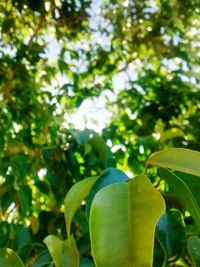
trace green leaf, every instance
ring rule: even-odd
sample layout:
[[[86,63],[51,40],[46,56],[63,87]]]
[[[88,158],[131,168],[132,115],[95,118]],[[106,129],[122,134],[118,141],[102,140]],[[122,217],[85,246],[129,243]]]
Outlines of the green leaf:
[[[0,266],[3,267],[25,267],[25,266],[19,256],[12,250],[8,248],[3,248],[1,249],[0,250]]]
[[[89,260],[86,258],[82,257],[81,256],[80,267],[94,267],[94,264]]]
[[[108,267],[119,266],[124,266],[128,267],[137,266],[152,266],[153,257],[154,235],[156,223],[165,210],[165,204],[163,199],[159,192],[153,187],[147,176],[141,175],[132,179],[128,182],[111,184],[100,190],[95,196],[92,204],[89,223],[90,227],[90,232],[92,252],[96,266],[104,266]]]
[[[13,242],[13,246],[14,250],[19,250],[32,243],[31,236],[31,234],[30,229],[25,227],[26,226],[20,225],[13,225],[13,229],[15,233]]]
[[[94,134],[92,138],[89,141],[89,142],[92,146],[93,150],[97,153],[101,162],[104,166],[106,165],[107,157],[107,146],[105,141],[100,135],[96,134]]]
[[[73,217],[78,208],[80,207],[81,203],[87,196],[94,183],[97,181],[98,177],[91,177],[83,180],[82,180],[74,185],[69,191],[65,199],[65,216],[67,231],[68,237],[70,236],[70,232],[71,224]]]
[[[121,182],[124,182],[129,180],[128,176],[123,172],[122,171],[115,168],[107,168],[101,175],[97,181],[94,184],[88,196],[87,203],[87,217],[89,218],[90,211],[93,199],[97,192],[104,187],[110,184]]]
[[[169,261],[173,259],[174,260],[179,258],[184,250],[186,238],[186,232],[185,225],[183,220],[182,215],[178,210],[169,210],[160,218],[157,224],[156,229],[156,236],[164,248],[167,253],[168,259]]]
[[[29,215],[32,207],[32,193],[31,188],[27,185],[20,187],[18,191],[17,189],[18,198],[19,196],[20,206],[20,214],[21,216],[25,216]]]
[[[182,148],[169,148],[155,153],[151,155],[147,161],[147,164],[162,167],[168,168],[199,176],[200,176],[200,163],[199,165],[200,159],[200,152]]]
[[[174,174],[177,176],[187,185],[191,192],[199,208],[200,206],[200,193],[199,195],[200,189],[200,183],[199,178],[200,177],[189,174],[184,173],[175,171]]]
[[[50,263],[51,261],[51,257],[48,251],[49,250],[45,250],[41,252],[37,257],[35,261],[36,262],[34,262],[32,267],[40,267]]]
[[[92,148],[91,144],[87,143],[84,145],[84,156],[90,153]]]
[[[52,257],[56,267],[64,267],[68,266],[73,267],[79,267],[80,262],[79,253],[77,249],[75,241],[73,237],[74,236],[69,237],[67,240],[63,241],[59,239],[56,236],[52,235],[48,235],[44,240],[44,242],[47,246],[50,253]]]
[[[0,225],[0,247],[5,247],[7,244],[9,240],[10,232],[10,224],[6,222],[2,222]]]
[[[52,145],[54,146],[43,147],[42,150],[42,155],[45,160],[52,159],[54,159],[59,152],[59,147],[56,145]]]
[[[182,204],[190,213],[193,218],[198,229],[200,232],[200,210],[189,188],[188,187],[180,178],[170,171],[166,169],[160,168],[158,168],[158,175],[167,182],[171,189],[174,194],[175,194]]]
[[[48,184],[44,181],[40,181],[40,180],[35,183],[35,184],[37,188],[38,188],[41,193],[48,195],[50,194],[50,188]]]
[[[154,249],[153,266],[154,267],[166,267],[167,257],[166,251],[164,249],[162,245],[157,238],[155,240]]]
[[[16,200],[15,195],[16,197],[16,191],[11,189],[12,190],[10,190],[6,192],[5,193],[1,199],[1,207],[3,212],[6,212],[9,207],[13,202],[14,204]]]
[[[77,129],[73,129],[73,131],[71,128],[70,132],[76,141],[79,145],[85,145],[88,141],[90,138],[91,133],[92,135],[92,131],[88,129],[86,129],[83,131]]]
[[[187,247],[189,254],[192,260],[193,264],[192,266],[197,267],[199,267],[200,265],[200,238],[196,236],[192,236],[188,238]]]
[[[164,142],[169,139],[176,137],[183,137],[185,136],[184,132],[180,129],[176,128],[171,128],[173,129],[169,129],[162,133],[162,134],[159,140],[161,141],[159,142]]]

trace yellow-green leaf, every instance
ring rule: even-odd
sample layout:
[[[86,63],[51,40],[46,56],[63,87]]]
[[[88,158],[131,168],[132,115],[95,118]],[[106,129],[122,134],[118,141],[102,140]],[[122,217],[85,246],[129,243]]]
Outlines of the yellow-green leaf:
[[[75,213],[80,206],[82,201],[86,198],[89,193],[90,190],[95,182],[97,181],[98,177],[91,177],[83,180],[82,180],[74,185],[69,191],[65,199],[65,216],[67,231],[68,237],[70,236],[70,232],[71,224],[73,217]]]
[[[114,267],[152,266],[153,258],[154,235],[156,223],[165,210],[165,204],[161,195],[152,185],[147,176],[141,175],[136,177],[128,182],[117,183],[109,185],[100,190],[95,196],[92,205],[89,222],[90,228],[90,233],[92,252],[96,266]]]
[[[164,142],[169,139],[176,137],[183,137],[185,136],[184,132],[180,129],[176,128],[171,128],[173,129],[169,129],[162,133],[160,138],[160,142]]]
[[[1,248],[0,251],[0,266],[3,267],[25,267],[25,266],[22,261],[20,257],[12,250],[8,248]]]
[[[76,244],[74,239],[73,236],[69,237],[68,239],[63,241],[53,235],[48,235],[44,240],[44,242],[48,248],[49,252],[51,255],[53,259],[54,263],[56,267],[64,267],[68,266],[73,267],[79,267],[80,263],[80,259]]]
[[[170,171],[166,169],[162,168],[158,168],[158,174],[161,178],[167,182],[170,187],[172,191],[177,197],[185,208],[187,210],[188,210],[193,218],[198,229],[200,232],[200,210],[196,202],[194,197],[191,192],[188,186],[176,175]]]
[[[162,167],[168,168],[191,174],[200,176],[200,152],[182,148],[169,148],[155,153],[151,155],[147,161],[147,164]]]
[[[89,215],[93,199],[95,195],[98,191],[104,187],[109,185],[110,184],[120,182],[124,182],[129,180],[128,176],[123,172],[122,171],[112,167],[108,168],[100,175],[98,180],[95,182],[90,191],[88,195],[87,202],[87,206],[86,210],[88,218],[89,218]]]

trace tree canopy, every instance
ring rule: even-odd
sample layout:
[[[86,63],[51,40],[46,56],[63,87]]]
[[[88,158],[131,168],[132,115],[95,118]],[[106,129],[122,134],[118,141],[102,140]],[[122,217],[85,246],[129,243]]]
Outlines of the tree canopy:
[[[168,147],[180,147],[200,150],[200,79],[199,75],[200,67],[200,9],[198,0],[119,0],[113,1],[101,0],[97,1],[81,0],[9,0],[0,2],[0,24],[1,28],[0,51],[0,206],[0,247],[8,247],[18,252],[26,266],[50,266],[51,259],[43,240],[50,233],[66,239],[63,205],[66,194],[72,185],[84,178],[99,175],[106,167],[116,167],[123,170],[130,176],[140,174],[144,169],[147,158],[155,151]],[[83,212],[80,208],[72,225],[81,255],[89,256],[88,222],[83,218]],[[93,103],[88,115],[82,116],[79,111],[88,100]],[[75,122],[79,119],[86,128],[79,128]],[[152,169],[152,181],[157,180]],[[99,133],[95,129],[95,124],[100,126]],[[99,121],[102,115],[103,123]]]

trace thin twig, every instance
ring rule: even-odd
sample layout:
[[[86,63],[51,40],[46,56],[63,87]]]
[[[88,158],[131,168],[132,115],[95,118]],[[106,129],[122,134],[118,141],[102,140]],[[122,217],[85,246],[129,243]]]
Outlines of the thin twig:
[[[34,32],[30,38],[29,42],[28,43],[28,47],[30,48],[32,44],[34,36],[35,38],[36,36],[43,25],[46,19],[46,15],[42,15],[38,25]]]

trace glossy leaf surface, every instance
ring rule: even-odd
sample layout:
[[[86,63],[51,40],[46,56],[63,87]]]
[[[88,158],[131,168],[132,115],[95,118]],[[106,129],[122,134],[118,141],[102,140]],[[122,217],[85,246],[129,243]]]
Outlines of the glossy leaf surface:
[[[0,266],[3,267],[25,267],[25,266],[19,256],[12,250],[8,248],[3,248],[1,249],[0,250]]]
[[[89,177],[91,178],[87,178],[75,184],[70,190],[67,195],[65,199],[65,217],[67,229],[68,236],[70,236],[70,232],[71,224],[73,217],[75,213],[80,206],[82,201],[86,198],[91,188],[96,181],[97,181],[98,177]]]
[[[168,168],[180,171],[191,174],[200,176],[200,163],[199,165],[200,159],[200,152],[182,148],[170,148],[157,152],[150,156],[148,160],[147,159],[147,164],[162,167]]]
[[[194,267],[199,267],[200,265],[200,238],[196,236],[192,236],[188,238],[187,248],[190,256],[192,260],[193,264]]]
[[[87,215],[89,219],[89,217],[90,211],[93,199],[94,199],[94,197],[99,190],[108,185],[111,184],[115,183],[128,181],[129,178],[127,176],[124,172],[115,168],[108,168],[102,173],[98,180],[94,183],[88,196],[87,203]]]
[[[154,248],[154,252],[153,263],[153,267],[165,267],[166,265],[167,260],[167,256],[166,252],[164,248],[157,238],[155,239]]]
[[[116,0],[78,0],[0,0],[0,27],[1,31],[0,52],[0,221],[0,247],[8,246],[19,254],[27,265],[32,265],[44,250],[43,239],[50,234],[58,235],[61,240],[67,239],[63,205],[67,193],[75,183],[87,177],[97,176],[108,167],[115,167],[136,175],[144,172],[144,165],[150,154],[164,147],[182,147],[200,150],[200,108],[199,43],[200,15],[199,0],[148,0],[142,1]],[[90,259],[91,255],[88,233],[88,222],[84,215],[85,204],[79,207],[73,219],[72,230],[82,257]],[[191,234],[195,226],[190,216],[185,221]],[[187,184],[197,203],[198,190],[196,185],[196,192]],[[21,226],[26,227],[29,231],[19,230]],[[68,237],[70,237],[70,226],[68,226]],[[150,181],[155,182],[152,175]],[[5,221],[11,226],[6,227]],[[163,190],[162,183],[159,189]]]
[[[102,189],[95,196],[92,205],[89,224],[90,224],[90,233],[93,256],[97,267],[101,266],[110,267],[114,266],[118,267],[122,266],[126,267],[137,266],[152,266],[153,256],[154,235],[155,227],[158,219],[165,210],[165,203],[159,192],[153,187],[147,176],[141,175],[134,178],[128,182],[111,184]]]
[[[172,191],[177,197],[185,208],[189,211],[195,222],[197,227],[199,230],[200,232],[200,210],[189,188],[188,187],[180,178],[170,171],[166,169],[160,168],[158,168],[158,175],[167,182],[170,187]]]
[[[182,215],[181,214],[178,210],[169,210],[160,218],[157,224],[156,229],[156,236],[160,242],[167,253],[168,260],[177,259],[180,257],[184,249],[185,244],[186,240],[186,231],[185,226]]]
[[[200,189],[200,184],[199,177],[194,175],[184,173],[176,171],[174,173],[187,185],[191,192],[199,208],[200,206],[200,193],[199,195]]]
[[[79,267],[80,262],[79,255],[74,238],[72,236],[66,240],[65,241],[59,240],[56,236],[50,235],[44,239],[44,242],[47,246],[50,253],[52,257],[56,267],[64,267],[68,266],[73,267]]]

